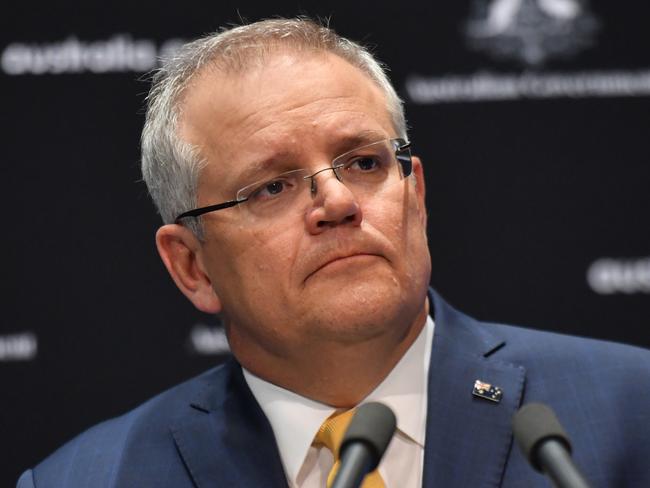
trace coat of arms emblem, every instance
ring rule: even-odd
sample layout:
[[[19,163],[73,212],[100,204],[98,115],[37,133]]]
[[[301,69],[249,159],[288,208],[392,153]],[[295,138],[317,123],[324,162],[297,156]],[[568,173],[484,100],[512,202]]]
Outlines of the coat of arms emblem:
[[[599,25],[598,19],[591,13],[585,0],[472,0],[470,18],[464,29],[471,49],[487,52],[497,59],[518,61],[528,67],[541,67],[548,59],[568,59],[594,44]]]

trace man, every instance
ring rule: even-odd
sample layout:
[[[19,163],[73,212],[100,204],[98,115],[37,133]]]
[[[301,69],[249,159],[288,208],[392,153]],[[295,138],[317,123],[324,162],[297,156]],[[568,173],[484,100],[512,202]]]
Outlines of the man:
[[[369,400],[381,400],[395,410],[399,427],[377,472],[368,477],[369,486],[406,487],[547,486],[545,479],[533,471],[512,444],[511,417],[523,402],[541,401],[552,405],[574,440],[575,457],[594,486],[650,486],[650,431],[649,354],[639,349],[478,322],[453,309],[427,287],[430,275],[422,162],[410,154],[401,104],[379,64],[361,47],[308,20],[275,20],[235,28],[189,44],[155,76],[143,136],[143,175],[165,223],[155,236],[159,252],[176,285],[200,311],[222,314],[234,360],[153,399],[132,412],[87,431],[22,476],[18,486],[214,487],[325,487],[339,447],[324,434],[348,410]]]

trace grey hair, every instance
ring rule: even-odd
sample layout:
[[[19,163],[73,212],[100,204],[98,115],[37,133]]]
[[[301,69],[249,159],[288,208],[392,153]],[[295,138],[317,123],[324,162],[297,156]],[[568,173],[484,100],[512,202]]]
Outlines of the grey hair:
[[[181,139],[178,130],[184,92],[192,78],[208,65],[224,72],[240,72],[251,67],[262,65],[266,56],[283,49],[297,51],[327,52],[337,55],[362,71],[383,91],[394,128],[400,138],[408,137],[402,101],[397,94],[386,73],[386,68],[364,47],[338,35],[326,25],[321,25],[307,18],[300,17],[295,19],[269,19],[220,31],[186,44],[170,57],[164,60],[162,66],[153,76],[151,89],[147,98],[146,118],[141,139],[143,178],[164,222],[172,224],[178,215],[196,206],[198,179],[201,170],[205,163],[198,148]],[[204,236],[200,220],[189,218],[184,223],[200,239]]]

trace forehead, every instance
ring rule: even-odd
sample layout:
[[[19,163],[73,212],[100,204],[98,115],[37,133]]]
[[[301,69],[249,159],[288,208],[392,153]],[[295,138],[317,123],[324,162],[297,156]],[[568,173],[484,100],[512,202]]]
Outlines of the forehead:
[[[341,141],[348,140],[370,131],[388,137],[395,136],[384,92],[363,72],[338,56],[328,53],[279,53],[264,61],[262,65],[240,73],[225,73],[207,68],[192,81],[184,97],[180,122],[181,138],[196,145],[207,162],[206,173],[223,181],[247,164],[283,155],[287,156],[308,151],[312,154],[319,151],[331,153]]]

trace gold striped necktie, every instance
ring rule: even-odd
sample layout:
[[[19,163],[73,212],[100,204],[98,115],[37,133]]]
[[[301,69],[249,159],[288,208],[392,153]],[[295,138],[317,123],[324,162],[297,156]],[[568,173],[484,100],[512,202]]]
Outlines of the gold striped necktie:
[[[346,411],[336,412],[323,422],[315,437],[314,445],[323,445],[329,449],[333,454],[335,462],[327,477],[327,488],[331,487],[340,464],[339,453],[339,449],[348,426],[356,410],[352,409]],[[360,488],[387,488],[377,469],[367,475],[364,480]]]

